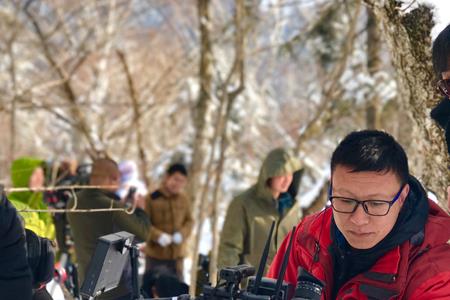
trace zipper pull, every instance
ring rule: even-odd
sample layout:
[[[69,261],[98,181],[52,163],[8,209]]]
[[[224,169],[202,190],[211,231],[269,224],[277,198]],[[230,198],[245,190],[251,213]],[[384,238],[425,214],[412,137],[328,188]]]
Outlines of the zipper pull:
[[[319,261],[319,257],[320,245],[318,241],[315,241],[315,250],[313,260],[315,263]]]

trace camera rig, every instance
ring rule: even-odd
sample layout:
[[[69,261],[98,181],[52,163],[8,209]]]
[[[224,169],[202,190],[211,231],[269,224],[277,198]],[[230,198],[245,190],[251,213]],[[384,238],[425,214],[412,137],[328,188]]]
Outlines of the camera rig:
[[[219,273],[219,284],[214,288],[208,285],[204,286],[203,291],[196,300],[284,300],[292,299],[297,300],[320,300],[325,284],[302,268],[298,267],[298,272],[297,285],[295,286],[283,280],[291,251],[296,227],[294,226],[291,232],[289,243],[276,279],[267,278],[263,276],[264,269],[266,264],[275,225],[275,221],[273,221],[270,230],[269,235],[266,241],[256,276],[252,276],[254,273],[254,268],[248,265],[241,265],[222,269]],[[248,278],[248,287],[244,290],[239,289],[240,283],[244,278]],[[183,300],[186,298],[178,297],[179,300]]]
[[[210,284],[204,285],[203,290],[198,297],[192,298],[188,295],[181,295],[177,297],[165,298],[159,298],[165,300],[279,300],[320,300],[324,283],[303,269],[299,268],[296,286],[283,280],[291,251],[296,227],[292,229],[286,253],[276,279],[262,277],[267,260],[274,229],[276,222],[272,222],[271,229],[264,248],[257,272],[255,277],[255,268],[246,264],[224,268],[219,271],[219,281],[214,288]],[[91,299],[103,293],[116,287],[119,282],[126,260],[125,258],[129,255],[132,269],[133,300],[144,300],[140,294],[137,284],[137,249],[132,243],[134,236],[126,232],[120,232],[99,238],[97,247],[89,268],[88,276],[82,286],[81,293],[84,297]],[[248,288],[240,289],[241,283],[244,279],[248,279]]]

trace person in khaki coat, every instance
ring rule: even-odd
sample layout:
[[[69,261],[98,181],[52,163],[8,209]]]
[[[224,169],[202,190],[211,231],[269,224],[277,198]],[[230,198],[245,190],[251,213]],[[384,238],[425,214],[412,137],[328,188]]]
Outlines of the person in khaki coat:
[[[189,200],[182,192],[187,182],[187,171],[184,165],[176,163],[170,166],[167,171],[160,187],[146,198],[146,211],[152,223],[146,243],[145,251],[146,257],[146,270],[151,272],[164,271],[176,275],[182,280],[183,268],[183,261],[186,254],[185,245],[193,226],[193,220],[191,214],[191,205]]]
[[[271,151],[263,162],[257,183],[233,199],[228,209],[220,238],[218,268],[246,263],[258,268],[263,249],[273,220],[276,224],[265,270],[266,272],[278,248],[286,235],[300,221],[302,214],[296,197],[302,173],[300,161],[282,148],[278,148]]]

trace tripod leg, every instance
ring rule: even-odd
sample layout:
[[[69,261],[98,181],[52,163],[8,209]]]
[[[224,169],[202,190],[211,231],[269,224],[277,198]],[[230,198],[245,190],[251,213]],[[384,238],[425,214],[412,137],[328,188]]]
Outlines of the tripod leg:
[[[141,299],[139,286],[138,281],[138,261],[139,251],[136,246],[132,246],[130,249],[130,258],[132,270],[132,284],[133,292],[132,290],[133,299]]]

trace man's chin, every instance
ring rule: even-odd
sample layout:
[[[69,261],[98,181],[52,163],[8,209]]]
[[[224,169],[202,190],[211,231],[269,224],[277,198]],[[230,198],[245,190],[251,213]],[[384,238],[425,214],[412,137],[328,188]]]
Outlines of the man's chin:
[[[350,246],[354,248],[355,249],[361,249],[361,250],[373,248],[377,243],[374,239],[374,235],[373,233],[367,234],[347,233],[346,239]]]

